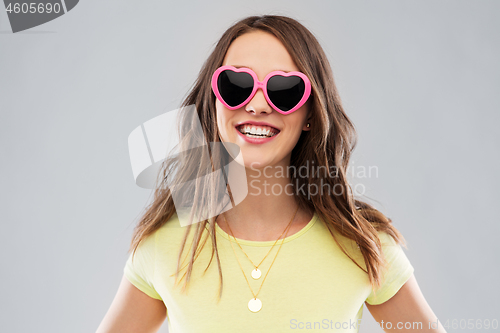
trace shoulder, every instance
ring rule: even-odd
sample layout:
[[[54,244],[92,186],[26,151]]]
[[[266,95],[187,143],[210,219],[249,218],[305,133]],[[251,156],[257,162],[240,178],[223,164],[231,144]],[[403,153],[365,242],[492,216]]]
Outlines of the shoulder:
[[[159,239],[165,240],[169,239],[172,240],[178,237],[182,234],[184,234],[187,228],[182,226],[179,220],[179,217],[175,211],[174,214],[160,227],[155,231],[155,236]]]
[[[188,230],[194,230],[199,223],[192,223],[190,228],[185,218],[179,218],[178,212],[174,212],[173,214],[156,232],[160,234],[175,234],[179,233],[184,234]]]
[[[166,229],[171,230],[180,229],[181,227],[179,219],[177,212],[174,212],[172,216],[159,228],[159,230],[163,230]]]
[[[191,224],[191,226],[183,224],[184,220],[179,218],[178,213],[174,212],[170,219],[154,232],[156,239],[157,245],[163,247],[163,248],[167,247],[171,249],[176,249],[181,246],[184,240],[186,234],[189,230],[188,240],[192,238],[197,228],[198,223]]]
[[[180,234],[186,230],[186,228],[182,228],[179,223],[176,213],[174,213],[170,219],[169,219],[162,225],[148,235],[143,237],[137,247],[137,252],[146,252],[153,253],[155,252],[155,248],[159,242],[165,243],[166,241],[169,243],[178,238]]]
[[[170,238],[175,237],[176,234],[182,231],[186,230],[186,228],[181,228],[177,214],[175,213],[162,225],[148,235],[144,237],[139,246],[140,247],[153,247],[159,237],[163,238],[167,237]]]
[[[382,252],[385,262],[383,269],[383,271],[396,271],[399,275],[403,272],[408,275],[410,271],[413,272],[413,268],[400,243],[397,241],[389,234],[387,232],[379,231],[378,233],[381,244]]]
[[[399,246],[399,243],[388,233],[384,231],[381,231],[377,230],[378,237],[380,241],[382,246]]]

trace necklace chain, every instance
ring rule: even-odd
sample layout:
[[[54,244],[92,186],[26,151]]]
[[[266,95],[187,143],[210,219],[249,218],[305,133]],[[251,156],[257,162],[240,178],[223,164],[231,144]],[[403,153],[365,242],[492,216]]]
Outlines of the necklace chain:
[[[249,287],[251,292],[254,297],[253,299],[257,300],[257,297],[259,293],[271,268],[274,263],[287,235],[291,225],[292,221],[293,221],[298,210],[298,206],[292,218],[289,223],[285,229],[286,231],[285,238],[283,238],[279,248],[274,259],[273,260],[265,276],[257,293],[255,295],[252,289],[241,264],[238,258],[234,249],[234,247],[231,241],[230,242],[232,248],[237,260],[241,270]],[[244,254],[245,253],[232,233],[231,229],[230,228],[231,235],[242,250]],[[230,226],[227,222],[224,215],[224,219],[227,225]],[[279,239],[275,241],[275,245],[276,243]],[[250,258],[246,257],[251,261]]]
[[[225,223],[228,227],[231,233],[231,234],[240,248],[241,250],[256,269],[259,267],[271,252],[278,241],[282,237],[286,230],[287,230],[288,226],[284,229],[282,233],[274,243],[271,248],[258,265],[255,265],[253,261],[251,260],[234,236],[232,230],[225,217],[225,214],[223,214],[224,219]],[[290,225],[294,218],[298,210],[298,205],[297,208],[289,224]]]

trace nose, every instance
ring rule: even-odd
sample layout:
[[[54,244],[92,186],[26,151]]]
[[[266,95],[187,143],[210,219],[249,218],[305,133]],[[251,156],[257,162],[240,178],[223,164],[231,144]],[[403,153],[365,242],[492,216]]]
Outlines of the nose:
[[[259,87],[256,92],[255,94],[245,107],[246,111],[255,113],[257,115],[263,113],[270,113],[273,111],[271,106],[268,103],[265,97],[264,92],[261,85],[259,85]]]

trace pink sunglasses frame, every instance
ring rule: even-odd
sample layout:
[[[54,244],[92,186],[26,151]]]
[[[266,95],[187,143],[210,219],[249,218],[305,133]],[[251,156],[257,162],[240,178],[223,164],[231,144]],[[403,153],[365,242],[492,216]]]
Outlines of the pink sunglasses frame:
[[[298,109],[306,102],[310,95],[311,91],[311,83],[306,75],[297,71],[288,72],[278,71],[274,71],[268,74],[263,81],[259,81],[258,77],[254,71],[245,67],[238,68],[229,65],[225,65],[218,68],[213,74],[211,83],[213,91],[219,101],[227,108],[231,110],[235,110],[247,104],[254,96],[259,88],[263,90],[264,95],[268,103],[278,112],[284,115],[290,114]],[[290,110],[286,111],[283,111],[276,107],[271,100],[267,92],[267,83],[269,79],[275,75],[286,76],[284,77],[297,76],[304,80],[305,88],[304,94],[298,104]],[[254,86],[251,94],[244,102],[234,107],[229,106],[223,99],[218,89],[217,81],[221,72],[226,70],[231,70],[235,72],[244,72],[250,74],[254,81]]]

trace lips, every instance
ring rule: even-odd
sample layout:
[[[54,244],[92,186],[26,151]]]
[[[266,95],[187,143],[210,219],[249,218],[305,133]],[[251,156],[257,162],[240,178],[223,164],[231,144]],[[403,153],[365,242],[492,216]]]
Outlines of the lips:
[[[273,140],[278,136],[279,136],[279,132],[277,133],[271,133],[269,129],[267,135],[262,135],[248,134],[244,134],[239,130],[236,127],[236,132],[241,139],[250,144],[264,144]],[[250,129],[250,131],[255,133],[257,131],[254,127],[253,129]],[[246,127],[244,130],[246,133],[248,130]],[[241,126],[244,127],[248,125],[246,125]],[[267,128],[270,129],[270,127]]]
[[[279,135],[280,131],[277,127],[269,123],[264,122],[250,121],[243,121],[236,124],[235,128],[239,136],[245,141],[251,144],[263,144],[273,140]]]

